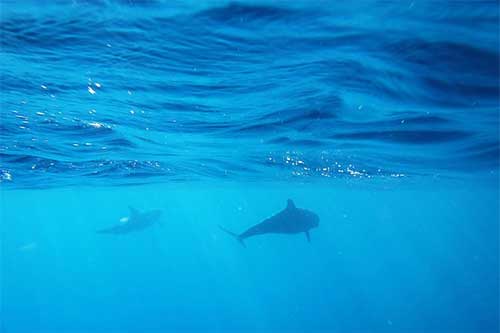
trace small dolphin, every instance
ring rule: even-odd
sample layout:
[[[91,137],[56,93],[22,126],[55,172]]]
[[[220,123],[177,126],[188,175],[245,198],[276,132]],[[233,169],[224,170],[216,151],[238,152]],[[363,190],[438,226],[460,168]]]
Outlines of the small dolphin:
[[[104,234],[126,234],[132,232],[143,230],[151,226],[155,223],[157,223],[162,213],[160,210],[154,210],[142,213],[138,211],[132,207],[129,207],[130,211],[130,217],[125,217],[120,219],[120,224],[108,228],[102,229],[97,231],[97,233]]]
[[[220,229],[234,237],[245,247],[244,239],[258,235],[271,233],[290,234],[294,234],[304,232],[307,238],[308,242],[310,242],[310,237],[309,230],[319,226],[319,217],[314,213],[305,209],[297,208],[292,200],[288,199],[286,208],[277,214],[250,228],[241,234],[237,234],[230,231],[219,225]]]

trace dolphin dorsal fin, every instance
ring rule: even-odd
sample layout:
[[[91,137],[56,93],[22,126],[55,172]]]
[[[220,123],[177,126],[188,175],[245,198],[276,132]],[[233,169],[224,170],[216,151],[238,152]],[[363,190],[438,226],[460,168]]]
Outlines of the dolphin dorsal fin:
[[[129,206],[130,216],[131,217],[137,216],[139,214],[138,210],[131,206]]]
[[[288,199],[287,202],[287,209],[295,209],[296,207],[293,201],[294,200]]]

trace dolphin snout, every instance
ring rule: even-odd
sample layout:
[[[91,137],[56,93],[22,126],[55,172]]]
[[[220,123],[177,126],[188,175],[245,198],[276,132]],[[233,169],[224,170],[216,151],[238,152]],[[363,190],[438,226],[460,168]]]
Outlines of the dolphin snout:
[[[318,215],[314,214],[313,217],[313,227],[318,227],[319,225],[319,220],[320,220]]]

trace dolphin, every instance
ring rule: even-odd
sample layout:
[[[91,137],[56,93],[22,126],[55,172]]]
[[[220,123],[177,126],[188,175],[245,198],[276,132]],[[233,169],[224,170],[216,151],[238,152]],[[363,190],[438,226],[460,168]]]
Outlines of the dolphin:
[[[251,227],[239,235],[230,231],[219,225],[219,228],[230,235],[234,237],[245,247],[244,239],[258,235],[273,233],[284,234],[290,234],[305,233],[308,242],[310,242],[310,236],[309,231],[314,228],[318,227],[319,223],[319,217],[314,213],[305,209],[297,208],[292,200],[288,198],[287,203],[287,207],[282,211],[258,224]]]
[[[155,210],[144,212],[140,212],[132,207],[129,207],[130,213],[129,217],[125,217],[120,220],[120,224],[96,231],[97,233],[102,234],[125,234],[137,231],[143,230],[151,226],[155,223],[157,223],[162,213],[160,210]]]

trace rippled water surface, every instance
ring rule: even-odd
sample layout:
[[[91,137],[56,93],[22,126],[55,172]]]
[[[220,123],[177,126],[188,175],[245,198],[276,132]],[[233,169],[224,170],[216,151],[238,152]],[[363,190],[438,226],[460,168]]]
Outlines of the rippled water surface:
[[[2,180],[8,187],[39,187],[96,183],[120,184],[209,179],[264,180],[315,180],[325,178],[425,176],[459,177],[497,173],[499,159],[498,102],[499,78],[498,4],[494,2],[381,2],[361,1],[351,4],[274,1],[266,3],[186,2],[82,1],[21,5],[7,1],[2,4],[2,53],[1,57],[2,85],[0,147]]]

